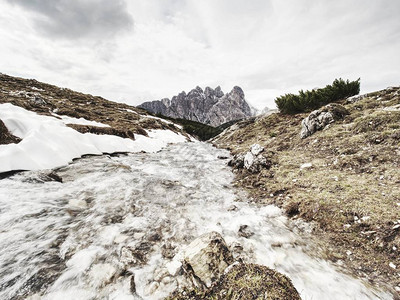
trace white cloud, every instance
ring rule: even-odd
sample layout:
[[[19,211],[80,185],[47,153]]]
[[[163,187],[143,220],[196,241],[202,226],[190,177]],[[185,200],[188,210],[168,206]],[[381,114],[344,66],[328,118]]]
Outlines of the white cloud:
[[[337,77],[356,79],[361,76],[362,91],[370,91],[392,85],[400,85],[400,20],[398,16],[400,5],[398,1],[356,0],[349,1],[307,0],[202,0],[136,0],[118,1],[113,15],[102,14],[100,7],[104,0],[89,2],[102,17],[100,24],[92,15],[88,21],[79,17],[80,22],[68,33],[67,39],[56,39],[53,32],[38,30],[37,13],[51,19],[53,13],[35,8],[35,14],[25,6],[12,5],[8,2],[0,3],[0,38],[2,42],[0,46],[0,72],[26,77],[30,77],[132,104],[138,104],[143,101],[172,96],[183,90],[188,90],[196,86],[221,86],[226,93],[235,85],[242,86],[251,104],[260,108],[273,105],[273,99],[283,93],[322,86],[330,83]],[[115,35],[100,35],[104,24],[115,24]],[[120,16],[133,20],[134,26],[123,26],[114,19]],[[79,0],[71,1],[70,11],[75,12],[82,6]],[[75,20],[62,15],[62,23],[64,27]],[[69,5],[67,1],[57,0],[65,5]],[[85,11],[89,11],[88,5],[84,5]]]

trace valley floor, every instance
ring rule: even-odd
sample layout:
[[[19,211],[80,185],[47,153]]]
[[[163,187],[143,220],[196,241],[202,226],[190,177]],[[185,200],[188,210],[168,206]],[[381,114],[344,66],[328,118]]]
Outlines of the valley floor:
[[[177,288],[185,285],[185,279],[177,270],[182,252],[187,244],[200,235],[212,231],[220,232],[231,249],[236,259],[268,266],[288,275],[303,299],[392,299],[390,295],[375,290],[359,280],[340,272],[330,262],[308,255],[314,248],[309,225],[300,220],[289,220],[277,206],[249,203],[247,194],[232,186],[234,176],[224,160],[216,157],[229,156],[227,151],[214,148],[209,144],[194,142],[171,145],[156,153],[142,153],[112,156],[108,155],[86,157],[75,161],[67,166],[54,170],[55,178],[44,171],[21,172],[0,181],[0,299],[91,299],[95,298],[122,299],[161,299]],[[242,225],[247,225],[250,234],[243,235],[239,232]],[[62,182],[53,179],[58,177]]]

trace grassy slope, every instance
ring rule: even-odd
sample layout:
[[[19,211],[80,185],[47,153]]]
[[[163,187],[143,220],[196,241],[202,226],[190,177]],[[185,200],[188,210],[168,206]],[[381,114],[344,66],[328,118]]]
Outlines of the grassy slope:
[[[337,122],[305,139],[300,139],[301,121],[308,114],[301,114],[290,116],[275,114],[246,121],[233,126],[215,139],[214,144],[231,150],[233,154],[246,151],[254,143],[258,143],[273,152],[272,156],[275,163],[270,170],[265,170],[258,174],[251,174],[246,171],[239,171],[236,176],[236,183],[247,190],[256,201],[267,204],[273,203],[285,208],[289,215],[315,222],[315,233],[323,245],[323,255],[334,261],[344,262],[349,271],[357,276],[366,278],[378,285],[382,282],[387,283],[393,288],[400,287],[400,229],[395,225],[400,224],[400,111],[392,107],[400,104],[400,88],[393,88],[370,94],[354,104],[341,103],[351,112],[343,121]],[[312,167],[301,170],[300,166],[305,163],[312,163]],[[396,265],[396,269],[390,268],[389,263]]]
[[[110,125],[112,128],[104,128],[93,126],[87,126],[71,125],[69,126],[81,132],[90,132],[100,134],[112,134],[127,138],[133,138],[134,134],[148,135],[144,129],[170,129],[177,132],[180,131],[176,126],[161,121],[157,119],[144,117],[149,114],[144,110],[126,104],[113,102],[97,96],[94,96],[43,83],[30,79],[26,79],[8,76],[0,73],[0,103],[10,103],[41,114],[50,115],[54,110],[59,115],[66,115],[71,117],[80,118],[82,117],[88,120],[95,121]],[[32,97],[36,97],[45,101],[45,103],[36,102],[31,100]],[[28,96],[24,95],[28,92]]]

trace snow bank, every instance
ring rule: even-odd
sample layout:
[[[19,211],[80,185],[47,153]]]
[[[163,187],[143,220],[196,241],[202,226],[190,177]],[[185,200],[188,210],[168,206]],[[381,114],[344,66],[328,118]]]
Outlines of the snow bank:
[[[52,117],[40,115],[8,103],[4,104],[0,104],[0,118],[4,123],[12,134],[23,139],[19,144],[0,145],[0,172],[5,172],[15,170],[32,170],[49,169],[65,165],[72,161],[72,159],[79,157],[85,154],[97,154],[119,152],[138,152],[143,151],[150,152],[154,152],[158,151],[169,143],[177,143],[186,141],[186,137],[168,130],[152,130],[148,131],[149,137],[137,135],[135,141],[111,135],[97,135],[89,133],[82,134],[68,127],[64,124],[65,120],[60,120]]]

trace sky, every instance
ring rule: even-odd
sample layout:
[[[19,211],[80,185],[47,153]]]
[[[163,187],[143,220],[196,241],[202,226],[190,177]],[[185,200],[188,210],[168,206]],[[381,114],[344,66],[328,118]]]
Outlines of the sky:
[[[394,0],[164,0],[0,0],[0,72],[9,75],[30,78],[132,105],[172,96],[199,86],[203,88],[221,86],[224,92],[229,92],[236,84],[244,90],[247,101],[257,108],[274,107],[274,99],[282,94],[324,86],[333,82],[335,78],[354,80],[361,78],[361,93],[400,85],[400,1]]]

